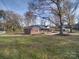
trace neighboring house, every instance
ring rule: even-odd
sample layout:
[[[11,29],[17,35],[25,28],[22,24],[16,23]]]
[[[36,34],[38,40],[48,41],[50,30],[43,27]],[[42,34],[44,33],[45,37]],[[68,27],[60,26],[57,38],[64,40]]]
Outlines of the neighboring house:
[[[40,34],[45,33],[50,31],[50,30],[47,26],[39,25],[31,25],[33,26],[29,26],[25,28],[24,29],[24,33],[27,34]]]
[[[39,34],[40,32],[40,27],[38,26],[29,26],[24,28],[24,33],[27,34]]]

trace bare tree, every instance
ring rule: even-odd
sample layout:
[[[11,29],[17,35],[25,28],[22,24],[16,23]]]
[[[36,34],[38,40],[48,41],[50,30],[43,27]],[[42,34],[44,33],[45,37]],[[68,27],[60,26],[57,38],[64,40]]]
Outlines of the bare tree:
[[[73,32],[72,29],[72,27],[74,23],[75,16],[75,12],[78,6],[79,2],[76,1],[76,4],[75,4],[68,0],[65,0],[64,3],[64,8],[65,14],[68,20],[68,24],[70,29],[71,34]]]
[[[6,21],[5,26],[8,32],[9,31],[13,31],[13,32],[20,28],[20,22],[19,24],[20,16],[12,11],[7,11],[5,12],[6,14],[6,20],[5,18]]]
[[[46,17],[47,20],[47,17],[48,17],[48,20],[53,22],[52,23],[56,23],[51,20],[48,15],[47,17],[46,16],[43,16],[44,13],[46,15],[48,14],[48,12],[47,13],[45,11],[49,11],[50,12],[49,14],[53,14],[54,16],[56,16],[57,19],[54,18],[55,20],[54,21],[58,20],[58,24],[60,29],[60,35],[63,35],[63,24],[65,20],[65,18],[64,18],[66,15],[65,14],[66,12],[65,12],[65,8],[64,7],[66,4],[65,4],[66,0],[35,0],[38,1],[37,3],[36,2],[34,4],[32,4],[33,6],[32,7],[33,8],[36,14],[36,15],[39,15],[41,18],[45,18]],[[75,4],[75,6],[74,5],[71,7],[73,10],[72,12],[75,11],[78,5],[78,3],[77,4]],[[70,7],[71,3],[74,3],[72,2],[70,3],[68,0],[69,3],[68,3],[69,4],[68,7]],[[71,16],[68,16],[72,18],[72,16],[74,17],[72,14]],[[35,4],[36,3],[36,4]],[[53,16],[52,16],[53,17]],[[70,21],[71,22],[71,21]]]
[[[48,11],[52,13],[50,14],[53,14],[59,18],[60,32],[61,36],[63,33],[63,28],[62,15],[62,11],[63,11],[62,7],[63,5],[62,4],[63,0],[36,0],[36,2],[34,3],[29,4],[31,5],[30,8],[34,13],[37,13],[35,14],[42,18],[46,18],[46,20],[47,18],[48,17],[48,19],[48,20],[53,22],[51,23],[55,23],[51,20],[50,19],[49,17],[50,16],[45,17],[44,15],[43,17],[43,14],[46,15],[46,12],[44,11]],[[52,8],[51,4],[55,5],[56,8]],[[30,18],[32,17],[27,17]],[[61,5],[62,5],[62,6],[61,7]],[[52,11],[53,12],[51,12],[51,11]]]
[[[24,16],[25,16],[25,20],[24,20],[26,24],[26,26],[29,26],[37,24],[36,23],[36,16],[34,12],[35,12],[36,6],[34,3],[35,2],[29,2],[28,5],[28,10],[30,10],[26,12]]]
[[[60,35],[63,35],[63,21],[62,17],[64,12],[63,11],[63,4],[64,6],[63,1],[65,0],[52,0],[52,2],[56,5],[57,9],[53,9],[52,11],[55,10],[55,15],[59,17],[60,29]]]
[[[33,14],[34,13],[30,11],[25,13],[25,16],[26,20],[25,18],[26,23],[26,27],[27,26],[35,25],[36,21],[35,22],[35,17],[37,17]]]
[[[0,10],[0,18],[5,16],[4,10]]]
[[[4,29],[7,31],[11,31],[9,32],[13,31],[17,31],[15,30],[20,28],[20,22],[19,24],[20,16],[12,11],[1,11],[1,13],[0,13],[3,18],[4,24]]]
[[[3,19],[5,19],[5,15],[6,15],[4,10],[0,10],[0,29],[1,27],[4,31],[5,30],[4,27],[5,20]]]

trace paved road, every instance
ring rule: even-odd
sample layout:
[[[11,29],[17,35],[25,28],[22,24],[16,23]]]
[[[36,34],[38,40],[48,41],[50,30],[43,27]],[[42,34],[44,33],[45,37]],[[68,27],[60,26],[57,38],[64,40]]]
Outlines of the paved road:
[[[68,33],[71,35],[79,35],[79,33]]]
[[[25,36],[23,37],[27,36],[31,36],[29,35],[18,35],[20,34],[16,35],[10,35],[4,34],[6,35],[0,35],[0,37],[13,37],[18,36],[16,37]],[[55,33],[47,33],[44,35],[55,35],[59,33],[59,32]],[[69,35],[79,35],[79,33],[69,33]],[[66,32],[65,34],[67,34]]]
[[[13,37],[18,36],[16,37],[23,36],[31,36],[29,35],[0,35],[0,37]]]

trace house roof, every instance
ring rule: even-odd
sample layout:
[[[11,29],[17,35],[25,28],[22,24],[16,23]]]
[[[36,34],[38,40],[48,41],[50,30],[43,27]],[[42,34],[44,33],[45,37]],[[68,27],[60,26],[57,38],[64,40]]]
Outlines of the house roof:
[[[43,25],[33,25],[31,26],[25,27],[25,29],[30,29],[34,27],[39,28],[43,30],[44,29],[48,29],[47,26]]]

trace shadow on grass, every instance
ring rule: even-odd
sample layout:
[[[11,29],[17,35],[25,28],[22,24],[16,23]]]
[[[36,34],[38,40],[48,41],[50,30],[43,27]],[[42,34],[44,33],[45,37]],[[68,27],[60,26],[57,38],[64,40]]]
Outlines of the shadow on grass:
[[[57,36],[72,36],[69,34],[54,34]]]

